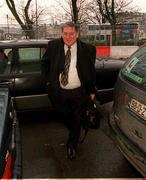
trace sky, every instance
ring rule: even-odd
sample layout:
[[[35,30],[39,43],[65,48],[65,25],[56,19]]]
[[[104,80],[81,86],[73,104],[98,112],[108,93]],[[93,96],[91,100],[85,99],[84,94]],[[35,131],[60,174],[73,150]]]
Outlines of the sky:
[[[10,22],[8,23],[12,23],[13,19],[14,19],[5,2],[5,0],[0,0],[0,24],[7,24],[7,17],[8,17]],[[57,5],[56,1],[58,0],[33,0],[35,5],[36,1],[37,1],[38,6],[41,6],[42,8],[45,7],[43,8],[48,8],[49,11],[53,11],[54,6],[58,6]],[[146,14],[146,0],[133,0],[132,4],[131,2],[132,7],[137,9],[138,8],[142,11],[140,12],[145,12]],[[17,0],[19,5],[19,3],[21,4],[23,4],[21,3],[26,1],[24,0]],[[61,0],[61,2],[65,1],[66,0]]]
[[[133,5],[137,8],[140,8],[141,10],[141,12],[145,12],[146,14],[146,0],[133,0],[132,5]]]

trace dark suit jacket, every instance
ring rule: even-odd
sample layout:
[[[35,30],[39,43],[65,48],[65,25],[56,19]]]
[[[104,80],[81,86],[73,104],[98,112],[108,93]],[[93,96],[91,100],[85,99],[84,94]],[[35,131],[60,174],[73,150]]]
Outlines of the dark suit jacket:
[[[59,74],[63,71],[64,67],[65,54],[64,53],[64,46],[63,39],[61,38],[59,39],[58,39],[48,42],[48,47],[46,52],[42,60],[42,74],[46,81],[50,83],[51,87],[53,92],[57,91],[57,87],[59,87]],[[78,39],[77,42],[77,70],[81,84],[82,87],[85,88],[86,93],[89,94],[94,93],[95,89],[95,81],[96,75],[95,68],[94,63],[95,65],[96,51],[96,50],[94,46],[84,43]]]

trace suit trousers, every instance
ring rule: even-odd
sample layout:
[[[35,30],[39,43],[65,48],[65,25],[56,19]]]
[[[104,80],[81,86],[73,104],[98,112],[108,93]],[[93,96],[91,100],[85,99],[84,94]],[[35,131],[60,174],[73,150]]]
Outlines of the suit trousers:
[[[81,122],[83,117],[83,113],[85,109],[85,101],[86,97],[84,89],[82,87],[78,87],[80,88],[71,89],[68,90],[60,88],[60,107],[65,119],[65,121],[69,130],[69,135],[67,143],[67,146],[72,148],[76,148],[78,144],[80,135],[81,126]]]

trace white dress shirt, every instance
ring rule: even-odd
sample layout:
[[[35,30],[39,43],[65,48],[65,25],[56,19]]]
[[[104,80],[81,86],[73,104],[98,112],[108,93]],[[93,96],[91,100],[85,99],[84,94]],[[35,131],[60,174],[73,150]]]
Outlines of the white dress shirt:
[[[77,61],[77,43],[74,43],[71,47],[71,59],[68,75],[68,84],[65,86],[64,87],[61,83],[61,81],[60,81],[60,84],[61,88],[66,89],[73,89],[77,88],[81,86],[81,83],[78,76],[77,67],[76,69]],[[66,53],[66,52],[68,48],[68,46],[66,45],[64,45],[65,55]],[[61,80],[61,74],[60,73],[59,81],[60,79]]]

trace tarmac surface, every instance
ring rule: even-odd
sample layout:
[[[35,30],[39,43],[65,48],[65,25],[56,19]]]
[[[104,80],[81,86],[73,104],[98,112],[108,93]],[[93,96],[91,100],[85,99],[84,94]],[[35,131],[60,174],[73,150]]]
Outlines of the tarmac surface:
[[[58,178],[122,178],[143,178],[134,168],[124,157],[117,148],[114,144],[110,137],[110,132],[108,124],[108,114],[111,109],[112,103],[107,103],[107,104],[100,106],[101,125],[99,129],[95,130],[90,130],[86,138],[84,143],[79,145],[76,160],[71,160],[67,159],[66,152],[66,142],[68,135],[68,131],[62,122],[56,114],[46,113],[31,113],[23,114],[20,119],[21,121],[22,145],[23,165],[23,178]]]

